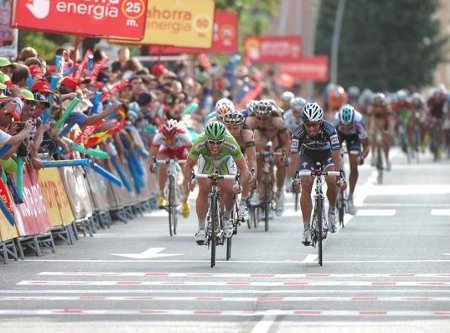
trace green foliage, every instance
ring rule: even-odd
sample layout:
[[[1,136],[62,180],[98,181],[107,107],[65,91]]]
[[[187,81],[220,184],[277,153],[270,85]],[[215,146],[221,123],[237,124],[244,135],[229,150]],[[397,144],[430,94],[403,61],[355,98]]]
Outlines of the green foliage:
[[[448,38],[439,34],[439,21],[432,16],[438,8],[439,4],[438,0],[425,1],[421,0],[399,0],[393,1],[354,0],[346,1],[346,5],[340,41],[339,52],[338,83],[344,86],[356,85],[362,87],[368,87],[374,90],[388,90],[393,91],[403,88],[416,89],[433,83],[433,73],[436,67],[443,59],[443,48]],[[330,54],[334,20],[338,0],[323,0],[319,20],[316,44],[316,54]]]
[[[19,32],[19,41],[18,45],[19,49],[19,53],[22,48],[30,46],[36,49],[40,57],[49,62],[53,60],[55,55],[55,51],[57,47],[61,46],[67,43],[73,44],[74,37],[69,37],[65,35],[51,34],[21,30]]]
[[[280,4],[281,0],[266,0],[262,1],[258,0],[216,0],[216,9],[221,10],[236,10],[239,16],[239,28],[241,35],[260,35],[264,32],[268,25],[270,18],[276,16],[276,7]]]

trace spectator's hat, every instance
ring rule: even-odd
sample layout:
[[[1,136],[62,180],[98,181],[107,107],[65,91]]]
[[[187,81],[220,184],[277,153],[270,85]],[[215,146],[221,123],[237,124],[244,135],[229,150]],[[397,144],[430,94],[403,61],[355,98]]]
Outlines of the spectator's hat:
[[[51,89],[50,91],[50,86],[48,82],[43,80],[37,80],[32,86],[31,90],[32,92],[47,93],[52,93]]]
[[[0,73],[0,83],[1,83],[7,86],[8,87],[12,85],[12,82],[10,76],[1,72]],[[5,88],[0,88],[0,89],[4,89]]]
[[[50,107],[50,103],[49,103],[47,98],[43,95],[37,92],[35,93],[34,94],[34,98],[37,103],[45,104],[46,107]]]
[[[9,59],[4,57],[0,57],[0,68],[3,67],[9,67],[7,66],[14,68],[15,68],[15,64],[10,62],[10,60]]]

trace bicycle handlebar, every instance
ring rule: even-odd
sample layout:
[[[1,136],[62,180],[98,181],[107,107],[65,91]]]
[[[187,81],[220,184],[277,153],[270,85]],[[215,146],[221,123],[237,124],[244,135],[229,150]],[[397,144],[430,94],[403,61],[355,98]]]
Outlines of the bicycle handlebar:
[[[186,163],[187,160],[170,159],[155,159],[155,162],[158,164],[170,164],[171,162],[175,162],[179,164],[183,164]]]
[[[299,177],[306,176],[322,176],[320,175],[329,176],[339,176],[342,174],[338,171],[332,171],[314,170],[302,170],[297,172]]]
[[[201,178],[205,179],[206,178],[211,179],[215,178],[216,179],[235,180],[239,178],[238,174],[236,175],[223,175],[212,173],[214,174],[207,174],[195,173],[194,176],[194,178]]]

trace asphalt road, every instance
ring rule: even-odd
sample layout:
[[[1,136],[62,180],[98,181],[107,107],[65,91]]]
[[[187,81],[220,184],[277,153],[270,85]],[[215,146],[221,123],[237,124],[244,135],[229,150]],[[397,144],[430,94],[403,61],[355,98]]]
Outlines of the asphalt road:
[[[244,332],[335,332],[337,328],[350,332],[450,332],[450,160],[432,163],[430,156],[423,155],[419,164],[407,164],[400,152],[395,151],[392,171],[386,173],[384,186],[373,184],[376,178],[373,169],[367,165],[362,166],[355,202],[359,212],[354,216],[347,215],[345,228],[330,236],[324,246],[324,266],[317,265],[316,249],[301,245],[302,230],[299,213],[294,212],[292,195],[288,193],[284,217],[272,220],[268,234],[262,228],[249,230],[244,225],[233,240],[232,260],[225,261],[225,247],[218,248],[218,263],[212,270],[209,266],[209,253],[207,247],[199,247],[193,241],[196,225],[195,217],[180,221],[178,235],[169,237],[166,213],[159,211],[152,212],[127,224],[115,222],[110,229],[100,231],[92,238],[82,238],[72,246],[59,245],[55,254],[46,251],[44,257],[28,257],[23,261],[0,266],[0,328],[2,332],[22,332],[27,329],[37,332]]]

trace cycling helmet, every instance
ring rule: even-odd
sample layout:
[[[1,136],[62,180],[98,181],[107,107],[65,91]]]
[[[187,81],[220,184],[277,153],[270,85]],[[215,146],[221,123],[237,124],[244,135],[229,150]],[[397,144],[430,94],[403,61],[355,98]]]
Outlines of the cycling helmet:
[[[348,93],[349,97],[353,99],[357,99],[360,95],[360,89],[356,86],[350,86],[348,89]]]
[[[354,109],[351,105],[347,104],[346,104],[342,106],[339,111],[339,117],[340,123],[344,125],[348,125],[352,123],[354,118],[354,114],[355,110]]]
[[[417,93],[413,93],[411,97],[412,99],[412,103],[417,106],[419,106],[423,104],[424,102],[420,94],[416,92]]]
[[[318,103],[314,102],[315,103],[306,103],[304,107],[303,108],[302,114],[302,118],[304,122],[318,122],[322,121],[324,115],[324,111]]]
[[[178,125],[177,121],[173,119],[170,119],[166,121],[161,129],[161,131],[162,135],[166,138],[173,138],[176,134],[178,131]]]
[[[208,139],[215,140],[222,140],[224,137],[227,130],[224,124],[219,122],[211,122],[209,123],[208,123],[205,129],[205,134]]]
[[[262,100],[260,101],[259,101],[257,106],[255,109],[255,113],[260,116],[265,117],[269,116],[271,113],[273,109],[273,105],[271,101],[269,100]]]
[[[301,97],[296,97],[292,99],[291,98],[290,105],[291,109],[296,111],[300,111],[301,112],[306,103],[307,103],[305,99]]]
[[[347,94],[344,89],[344,88],[339,85],[336,85],[330,89],[327,95],[327,99],[329,104],[334,110],[338,110],[341,106],[347,102],[347,98],[348,98]]]
[[[221,98],[221,99],[217,101],[215,108],[216,116],[219,120],[222,120],[225,115],[230,112],[235,111],[235,108],[233,102],[226,98]]]
[[[247,103],[246,107],[249,112],[249,113],[253,113],[255,112],[255,108],[256,108],[259,102],[256,100],[251,100],[251,101]]]
[[[229,113],[224,116],[223,121],[226,125],[241,125],[244,123],[245,119],[245,117],[239,112],[234,111]]]
[[[283,92],[281,96],[281,100],[284,102],[289,102],[295,97],[294,93],[293,93],[290,91],[287,91]]]
[[[372,104],[375,104],[380,105],[386,102],[386,97],[384,93],[379,92],[374,95],[373,96],[372,100]]]
[[[403,102],[407,100],[408,94],[406,90],[402,89],[402,90],[397,91],[397,99],[399,102]]]

